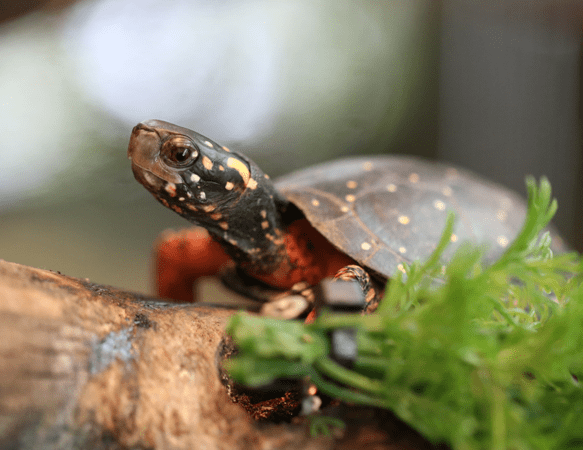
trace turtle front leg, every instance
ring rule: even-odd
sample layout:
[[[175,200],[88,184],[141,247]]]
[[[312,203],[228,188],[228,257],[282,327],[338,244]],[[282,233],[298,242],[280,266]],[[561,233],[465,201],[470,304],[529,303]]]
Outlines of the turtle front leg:
[[[334,280],[340,280],[349,281],[354,280],[358,282],[363,292],[366,304],[365,312],[369,313],[374,311],[377,307],[380,299],[380,295],[382,295],[382,290],[375,286],[368,272],[358,265],[347,265],[339,270],[334,277]]]
[[[176,231],[169,230],[161,234],[154,246],[155,276],[156,290],[158,296],[182,302],[195,302],[195,284],[198,278],[216,274],[232,261],[217,242],[213,240],[205,229],[198,227]]]

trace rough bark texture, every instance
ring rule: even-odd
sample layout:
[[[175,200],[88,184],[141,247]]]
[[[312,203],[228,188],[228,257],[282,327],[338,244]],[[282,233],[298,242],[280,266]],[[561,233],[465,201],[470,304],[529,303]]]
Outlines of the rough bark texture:
[[[343,439],[310,438],[305,424],[257,424],[240,405],[232,403],[219,379],[218,354],[225,324],[233,310],[195,304],[181,305],[168,303],[44,270],[36,269],[0,260],[0,449],[273,449],[303,448],[310,449],[353,448],[354,440],[361,432],[354,431]],[[407,445],[393,446],[396,442],[370,420],[369,427],[359,427],[365,438],[360,448],[367,448],[366,441],[374,434],[372,448],[414,448]]]

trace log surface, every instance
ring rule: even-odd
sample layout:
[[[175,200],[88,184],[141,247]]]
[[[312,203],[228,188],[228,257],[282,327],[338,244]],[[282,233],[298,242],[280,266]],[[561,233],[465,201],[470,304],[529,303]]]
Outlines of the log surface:
[[[375,448],[427,448],[425,443],[402,432],[385,418],[380,421],[370,408],[355,413],[356,408],[348,408],[347,434],[342,439],[310,437],[306,423],[259,424],[239,405],[232,402],[219,376],[219,355],[225,324],[235,310],[200,304],[175,304],[52,272],[20,265],[0,260],[0,449],[11,449],[290,449]],[[421,442],[418,447],[410,442]]]

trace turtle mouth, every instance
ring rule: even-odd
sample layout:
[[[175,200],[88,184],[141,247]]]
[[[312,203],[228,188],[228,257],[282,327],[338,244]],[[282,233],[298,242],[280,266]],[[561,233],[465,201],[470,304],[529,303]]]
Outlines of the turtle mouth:
[[[168,182],[151,171],[132,161],[132,171],[136,180],[145,187],[149,190],[153,192],[157,192],[164,188],[164,187]]]
[[[157,178],[168,183],[178,184],[183,182],[182,178],[180,174],[168,167],[161,161],[160,152],[162,142],[162,138],[156,129],[152,128],[146,124],[140,123],[133,128],[127,152],[128,157],[131,161],[134,175],[139,172],[136,168]]]

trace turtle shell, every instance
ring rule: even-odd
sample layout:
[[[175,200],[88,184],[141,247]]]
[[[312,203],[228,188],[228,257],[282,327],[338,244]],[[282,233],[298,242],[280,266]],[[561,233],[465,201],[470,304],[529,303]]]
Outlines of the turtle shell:
[[[363,158],[349,158],[321,164],[284,176],[276,181],[276,186],[281,193],[301,210],[312,225],[334,245],[364,266],[385,277],[393,275],[403,262],[408,263],[418,259],[425,260],[435,248],[445,226],[447,211],[453,210],[457,217],[451,244],[444,255],[449,257],[461,242],[470,240],[474,242],[487,244],[486,260],[491,261],[499,257],[520,231],[526,212],[526,203],[519,195],[499,185],[489,182],[466,170],[409,156],[378,156]]]

